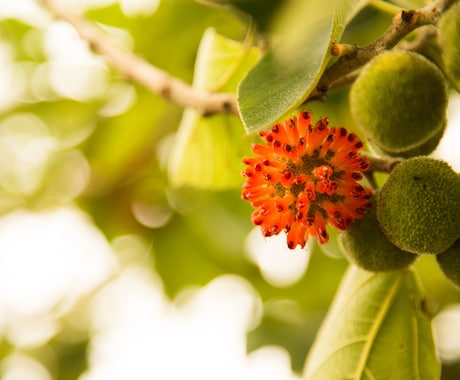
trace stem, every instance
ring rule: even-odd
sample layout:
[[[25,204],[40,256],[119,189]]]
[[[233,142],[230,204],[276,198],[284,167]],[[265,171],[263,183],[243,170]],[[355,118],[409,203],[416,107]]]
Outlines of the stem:
[[[142,85],[151,91],[176,104],[183,107],[192,107],[204,115],[209,115],[215,113],[224,113],[239,114],[235,94],[223,93],[214,93],[195,89],[186,83],[170,75],[166,72],[150,64],[138,56],[120,46],[92,23],[81,17],[72,13],[61,7],[53,0],[41,0],[56,17],[66,21],[74,27],[82,39],[87,41],[94,52],[101,55],[122,75]]]
[[[391,49],[395,46],[412,31],[424,25],[435,25],[438,21],[442,13],[450,4],[450,0],[437,0],[428,6],[417,10],[400,10],[394,17],[392,23],[384,33],[378,38],[369,44],[362,47],[357,46],[344,54],[334,63],[326,69],[320,79],[316,88],[308,97],[306,101],[314,99],[322,98],[333,88],[335,83],[345,77],[362,67],[373,58],[386,50]]]
[[[150,64],[138,56],[120,46],[93,24],[82,17],[74,14],[57,5],[55,0],[41,0],[54,16],[71,24],[79,34],[81,38],[87,41],[94,52],[103,56],[122,75],[142,85],[151,91],[180,106],[193,108],[204,115],[208,115],[216,113],[227,113],[239,115],[235,94],[212,92],[199,90],[180,80],[171,76],[166,72]],[[392,23],[382,36],[364,47],[341,45],[336,44],[335,48],[339,48],[339,59],[325,70],[318,83],[317,88],[304,100],[323,99],[331,90],[339,88],[350,83],[356,78],[358,70],[374,57],[386,50],[391,49],[412,31],[424,25],[435,25],[439,19],[442,12],[459,0],[436,0],[430,5],[418,10],[402,10],[396,13]],[[377,8],[393,13],[397,10],[395,6],[380,0],[369,0],[369,4]]]
[[[380,157],[375,156],[365,153],[361,153],[361,155],[369,160],[369,167],[368,172],[378,172],[391,173],[394,168],[399,164],[405,160],[402,158]]]

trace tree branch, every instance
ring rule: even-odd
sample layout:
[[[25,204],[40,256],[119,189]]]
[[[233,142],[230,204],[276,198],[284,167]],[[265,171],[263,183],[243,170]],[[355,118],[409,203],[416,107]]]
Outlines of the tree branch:
[[[183,107],[192,107],[204,115],[209,115],[215,113],[224,113],[239,114],[235,94],[223,93],[215,93],[203,91],[193,88],[185,82],[173,77],[166,72],[150,64],[140,57],[120,46],[92,23],[80,16],[72,13],[59,6],[52,0],[41,0],[54,16],[67,22],[74,27],[82,39],[87,41],[94,52],[103,56],[116,71],[128,78],[144,86],[152,92],[160,95],[167,100]]]
[[[313,99],[323,98],[333,87],[336,87],[336,82],[340,81],[340,85],[343,85],[343,78],[348,78],[352,80],[356,77],[353,73],[367,63],[374,57],[386,50],[391,49],[396,46],[399,42],[411,32],[420,27],[426,25],[435,25],[438,21],[442,12],[450,6],[452,2],[451,0],[436,0],[431,4],[423,8],[416,10],[402,10],[395,15],[392,23],[386,31],[378,39],[363,47],[349,45],[333,44],[331,48],[331,53],[340,57],[337,61],[326,69],[318,83],[317,87],[309,96],[306,101]]]

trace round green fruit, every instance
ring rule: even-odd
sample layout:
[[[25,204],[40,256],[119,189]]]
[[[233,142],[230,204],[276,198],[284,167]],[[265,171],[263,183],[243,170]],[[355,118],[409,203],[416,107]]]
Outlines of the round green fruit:
[[[452,282],[455,286],[460,287],[460,240],[458,240],[449,248],[445,251],[437,255],[436,258],[440,268],[444,274],[446,278]]]
[[[380,148],[379,150],[386,155],[394,157],[410,158],[418,156],[428,155],[434,151],[438,145],[444,134],[446,125],[446,119],[442,128],[433,136],[429,140],[425,142],[420,145],[410,149],[398,152],[394,152],[384,149]]]
[[[460,55],[460,3],[457,3],[444,13],[438,24],[438,37],[442,52],[442,57],[446,74],[449,78],[453,86],[460,92],[460,67],[459,63]]]
[[[378,226],[375,208],[371,208],[368,213],[364,218],[356,220],[348,229],[339,235],[339,244],[343,253],[350,261],[363,269],[374,272],[381,272],[405,269],[414,262],[418,256],[415,254],[403,251],[392,244]]]
[[[437,254],[446,250],[460,237],[460,176],[452,170],[446,162],[428,157],[416,157],[404,161],[395,168],[382,187],[378,195],[377,208],[377,218],[381,228],[391,242],[403,250],[414,253],[423,254]]]
[[[433,63],[419,54],[405,51],[388,51],[372,59],[364,68],[352,87],[350,93],[350,104],[352,113],[357,122],[369,138],[369,142],[382,149],[395,153],[406,151],[420,146],[429,140],[444,127],[446,109],[448,102],[447,88],[443,74]]]

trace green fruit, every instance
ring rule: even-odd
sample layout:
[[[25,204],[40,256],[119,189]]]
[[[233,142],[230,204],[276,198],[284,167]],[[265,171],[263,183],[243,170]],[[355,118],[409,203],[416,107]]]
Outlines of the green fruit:
[[[437,254],[446,250],[460,237],[460,177],[443,161],[427,157],[415,157],[403,162],[396,167],[388,178],[378,194],[377,211],[377,218],[380,226],[391,242],[405,251],[422,254]]]
[[[446,123],[445,119],[444,125],[438,132],[427,141],[416,147],[406,150],[399,152],[394,152],[380,148],[380,151],[385,154],[390,156],[395,157],[409,158],[418,156],[427,155],[431,153],[435,150],[443,136],[445,131]]]
[[[442,49],[442,57],[445,71],[455,88],[460,92],[460,67],[459,63],[460,57],[460,4],[459,2],[444,13],[438,24],[438,33],[439,43]]]
[[[436,258],[440,268],[446,277],[448,279],[455,285],[460,288],[460,240],[458,240],[449,248],[445,251],[437,255]]]
[[[369,137],[370,142],[381,148],[395,153],[402,152],[418,147],[427,142],[444,127],[446,110],[448,99],[446,84],[442,72],[431,62],[419,54],[405,51],[388,51],[372,59],[364,68],[352,87],[350,94],[350,100],[351,110],[357,122]]]
[[[418,256],[412,253],[406,252],[398,248],[390,242],[386,236],[380,229],[378,225],[375,208],[372,208],[364,218],[356,220],[348,229],[339,235],[339,243],[344,255],[352,262],[363,269],[374,272],[380,272],[404,269],[413,263]]]

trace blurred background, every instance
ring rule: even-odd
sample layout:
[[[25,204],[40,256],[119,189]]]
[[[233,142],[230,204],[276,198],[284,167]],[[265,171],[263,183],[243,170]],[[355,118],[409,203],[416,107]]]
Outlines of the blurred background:
[[[287,251],[283,235],[266,240],[250,224],[250,206],[240,199],[240,165],[231,176],[233,184],[218,190],[171,185],[167,165],[184,110],[122,77],[89,49],[70,25],[55,18],[35,0],[0,0],[0,375],[3,380],[207,379],[298,380],[308,351],[348,263],[342,257],[334,241],[320,249],[312,240],[305,250]],[[59,2],[72,12],[83,13],[120,44],[183,81],[192,84],[197,51],[205,30],[211,27],[227,38],[244,41],[249,20],[237,13],[190,0],[67,0]],[[416,264],[427,293],[429,310],[434,316],[435,336],[444,365],[444,378],[458,374],[460,355],[460,295],[439,272],[432,257],[423,257]],[[344,38],[359,44],[379,35],[388,25],[392,17],[367,7],[357,16]],[[446,159],[459,171],[460,97],[452,93],[447,133],[435,155]],[[328,115],[332,124],[353,125],[348,108],[346,90],[330,96],[325,104],[310,104],[316,117]],[[241,125],[235,135],[249,148],[249,142]]]

